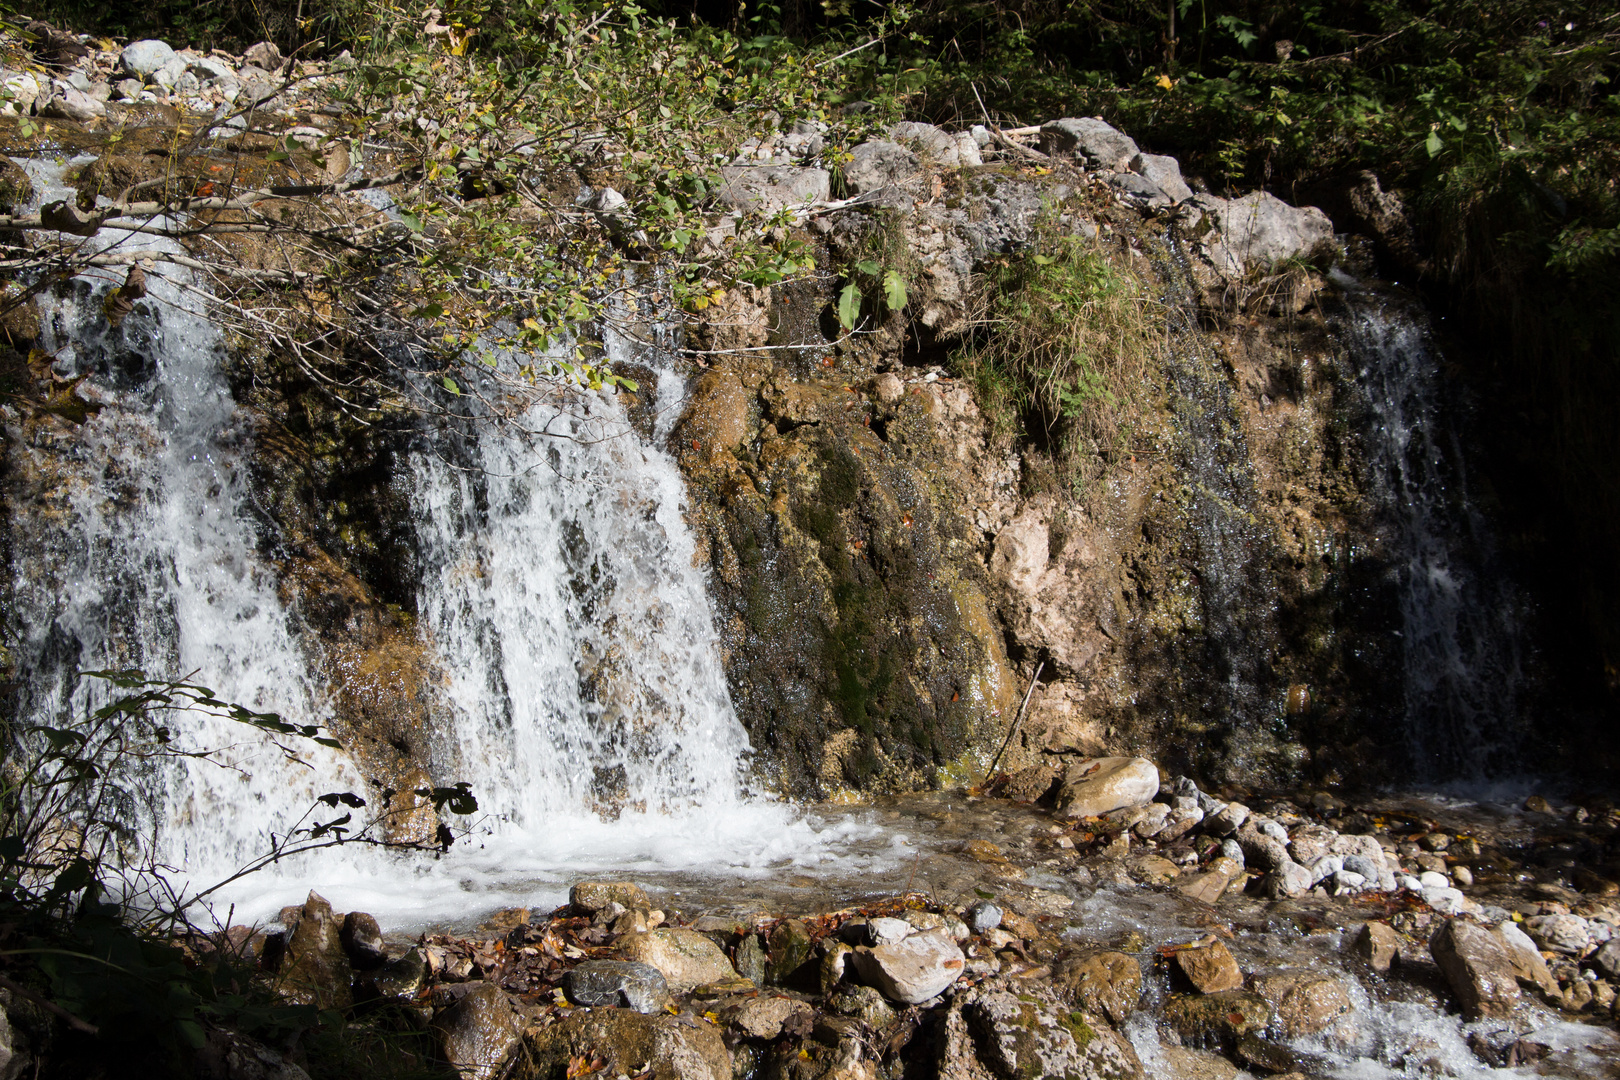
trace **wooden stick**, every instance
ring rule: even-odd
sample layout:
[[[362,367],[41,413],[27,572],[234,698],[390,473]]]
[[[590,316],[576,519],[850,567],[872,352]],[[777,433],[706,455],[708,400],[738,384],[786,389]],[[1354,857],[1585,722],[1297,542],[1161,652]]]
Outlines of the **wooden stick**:
[[[993,759],[981,787],[988,786],[1002,757],[1016,735],[1023,716],[1045,662],[1040,660],[1037,665],[1028,688],[1013,721],[1006,738],[997,754]]]

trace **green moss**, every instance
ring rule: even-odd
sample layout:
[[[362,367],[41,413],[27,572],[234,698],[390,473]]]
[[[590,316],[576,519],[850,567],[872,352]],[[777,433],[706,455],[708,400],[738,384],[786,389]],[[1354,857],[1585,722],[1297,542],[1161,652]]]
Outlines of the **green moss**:
[[[1077,1011],[1072,1011],[1062,1018],[1063,1025],[1070,1033],[1080,1051],[1084,1052],[1095,1037],[1095,1032],[1086,1021],[1084,1014]]]

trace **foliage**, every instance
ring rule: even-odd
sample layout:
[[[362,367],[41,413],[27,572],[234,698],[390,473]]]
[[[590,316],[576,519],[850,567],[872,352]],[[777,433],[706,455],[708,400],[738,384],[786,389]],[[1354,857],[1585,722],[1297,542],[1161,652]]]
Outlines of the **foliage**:
[[[1114,263],[1094,241],[1043,229],[1031,253],[999,261],[989,268],[985,287],[986,325],[973,343],[959,353],[956,361],[964,376],[973,380],[990,415],[1007,426],[1018,416],[1027,434],[1049,449],[1056,459],[1084,472],[1084,462],[1127,441],[1161,347],[1162,321],[1142,281]]]
[[[342,1041],[343,1017],[279,1002],[240,959],[223,932],[211,937],[196,930],[188,916],[215,887],[192,892],[174,885],[171,870],[156,860],[155,837],[136,834],[141,785],[166,766],[190,760],[229,768],[217,750],[194,747],[179,726],[200,715],[242,724],[295,760],[303,744],[337,745],[317,729],[222,700],[206,687],[177,680],[149,679],[137,670],[84,673],[116,691],[112,699],[71,721],[18,727],[8,733],[0,798],[0,964],[10,987],[64,1017],[79,1033],[96,1035],[101,1047],[124,1044],[151,1067],[173,1070],[206,1042],[209,1028],[227,1029],[277,1044],[307,1032]],[[351,817],[368,803],[349,791],[321,796],[309,814],[271,838],[269,850],[230,877],[230,881],[294,854],[354,842],[421,850],[426,845],[389,841],[382,835],[394,811],[385,804],[356,826]],[[470,815],[478,806],[468,784],[416,791],[437,810]],[[330,821],[317,820],[320,807],[348,811]]]

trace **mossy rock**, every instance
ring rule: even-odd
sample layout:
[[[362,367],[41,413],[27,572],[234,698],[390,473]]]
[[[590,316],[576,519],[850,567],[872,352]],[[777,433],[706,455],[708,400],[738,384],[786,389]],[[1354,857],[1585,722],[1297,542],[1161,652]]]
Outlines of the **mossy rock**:
[[[1181,1037],[1185,1044],[1201,1048],[1233,1049],[1244,1036],[1265,1030],[1273,1021],[1272,1007],[1259,995],[1241,989],[1210,994],[1179,994],[1173,996],[1164,1008],[1163,1018]]]

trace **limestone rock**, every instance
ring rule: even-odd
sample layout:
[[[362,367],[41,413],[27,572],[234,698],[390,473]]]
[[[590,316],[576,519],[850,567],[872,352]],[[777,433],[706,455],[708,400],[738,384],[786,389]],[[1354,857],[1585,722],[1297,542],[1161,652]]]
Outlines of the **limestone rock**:
[[[982,165],[982,158],[972,137],[966,133],[952,134],[932,124],[913,122],[900,122],[889,129],[889,138],[895,143],[910,147],[943,168],[972,167]]]
[[[1594,966],[1604,978],[1612,980],[1620,979],[1620,938],[1613,938],[1594,954],[1593,959]]]
[[[694,381],[689,392],[687,407],[675,432],[674,441],[683,456],[689,455],[704,462],[730,459],[734,450],[749,437],[749,407],[753,396],[743,386],[737,376],[727,371],[711,371]]]
[[[72,86],[57,84],[39,108],[40,115],[61,118],[83,123],[107,115],[107,107],[104,101],[98,100],[89,94]]]
[[[1141,999],[1143,982],[1140,963],[1134,958],[1122,952],[1104,951],[1065,960],[1054,966],[1052,980],[1059,993],[1081,1011],[1105,1017],[1114,1024],[1122,1024],[1136,1009]]]
[[[906,1004],[916,1004],[927,1000],[944,991],[964,972],[965,958],[959,948],[942,934],[929,932],[916,934],[896,944],[857,949],[851,959],[859,980],[879,990],[892,1000]]]
[[[752,211],[770,215],[786,207],[815,202],[826,202],[830,197],[830,174],[826,169],[786,165],[763,166],[727,166],[720,169],[723,184],[715,194],[721,203],[734,209]]]
[[[296,924],[289,937],[277,985],[282,995],[295,1004],[313,1004],[321,1008],[347,1008],[352,1002],[352,969],[341,943],[339,926],[330,903],[312,891],[297,915]]]
[[[679,993],[707,983],[733,979],[736,973],[722,951],[707,936],[689,929],[676,927],[655,929],[642,934],[631,935],[618,944],[626,959],[650,965],[662,974],[673,991]]]
[[[165,42],[150,39],[135,42],[125,47],[120,53],[119,62],[121,70],[133,77],[144,80],[176,56],[174,50]]]
[[[1206,212],[1216,235],[1206,241],[1206,249],[1218,272],[1232,278],[1242,278],[1251,272],[1268,272],[1277,264],[1294,258],[1309,258],[1330,245],[1333,239],[1332,222],[1316,207],[1293,207],[1267,192],[1256,192],[1236,199],[1228,200],[1208,195],[1195,195],[1189,202]]]
[[[1105,122],[1096,118],[1065,118],[1043,124],[1040,134],[1040,146],[1044,153],[1076,158],[1089,168],[1123,172],[1130,167],[1130,163],[1140,152],[1134,141]]]
[[[1059,814],[1073,818],[1100,816],[1115,810],[1145,804],[1157,794],[1160,782],[1157,768],[1144,757],[1105,757],[1080,762],[1065,771],[1057,801]]]
[[[1142,1066],[1131,1044],[1101,1021],[1065,1010],[1047,993],[1021,987],[1016,993],[996,979],[963,995],[948,1013],[940,1046],[939,1075],[943,1080],[1026,1080],[1039,1077],[1063,1077],[1067,1080],[1142,1080]]]
[[[1375,971],[1388,972],[1399,955],[1401,942],[1399,933],[1387,924],[1379,922],[1369,922],[1363,925],[1351,942],[1351,952],[1363,960]]]
[[[880,1030],[889,1026],[895,1019],[895,1013],[881,993],[876,988],[850,984],[839,989],[828,998],[828,1006],[838,1013],[858,1019],[874,1030]]]
[[[1311,871],[1288,860],[1280,866],[1266,874],[1262,884],[1262,890],[1267,897],[1274,899],[1292,898],[1301,896],[1310,890],[1313,883]]]
[[[1214,836],[1224,837],[1236,833],[1248,820],[1251,812],[1247,806],[1234,801],[1204,818],[1204,832]]]
[[[1249,825],[1236,832],[1236,839],[1243,851],[1246,866],[1265,871],[1273,871],[1293,863],[1284,843]]]
[[[1520,999],[1516,971],[1509,948],[1499,937],[1484,929],[1461,919],[1450,918],[1431,937],[1429,945],[1431,955],[1446,977],[1466,1016],[1473,1020],[1485,1016],[1499,1018],[1507,1016]]]
[[[1530,917],[1523,924],[1524,933],[1542,949],[1568,956],[1577,957],[1583,956],[1590,949],[1591,941],[1586,919],[1568,913]]]
[[[243,55],[244,62],[262,69],[268,72],[274,72],[281,68],[285,61],[278,47],[272,43],[265,40],[249,47]]]
[[[787,919],[777,924],[771,932],[769,940],[769,961],[766,977],[768,982],[778,985],[786,984],[812,958],[813,942],[806,925],[799,919]]]
[[[13,1027],[5,1008],[0,1008],[0,1080],[14,1080],[21,1076],[31,1062],[27,1039]]]
[[[610,903],[617,903],[627,909],[641,908],[650,910],[652,905],[645,892],[639,886],[629,882],[580,882],[571,887],[569,904],[581,914],[592,915],[606,907]]]
[[[782,1031],[784,1025],[792,1018],[812,1013],[811,1006],[791,998],[777,997],[759,997],[750,999],[724,1014],[727,1026],[747,1037],[764,1040],[774,1040]]]
[[[1218,940],[1207,945],[1177,949],[1173,958],[1177,970],[1198,992],[1206,994],[1239,989],[1244,985],[1244,975],[1227,947]]]
[[[857,145],[851,152],[852,158],[843,171],[846,184],[854,194],[866,194],[892,188],[916,193],[921,191],[925,173],[922,162],[913,152],[893,142],[881,140],[873,140]]]
[[[1174,200],[1146,178],[1130,172],[1116,173],[1109,177],[1108,184],[1131,202],[1139,206],[1153,208],[1171,206]]]
[[[1174,202],[1180,202],[1192,197],[1194,193],[1183,179],[1178,160],[1172,156],[1137,153],[1131,160],[1130,166],[1134,171],[1152,183]]]
[[[564,975],[562,987],[570,1001],[583,1006],[625,1006],[639,1013],[656,1013],[661,1011],[669,999],[669,986],[663,974],[651,965],[637,961],[587,960],[579,964]]]
[[[492,983],[478,983],[453,1005],[434,1016],[432,1027],[445,1060],[467,1080],[490,1080],[501,1073],[505,1064],[520,1041],[521,1028],[506,993]]]
[[[732,1065],[719,1028],[701,1020],[667,1015],[646,1015],[619,1009],[579,1010],[555,1024],[524,1033],[536,1077],[566,1076],[572,1059],[604,1060],[604,1067],[597,1075],[636,1075],[644,1067],[651,1068],[651,1080],[732,1080]]]

